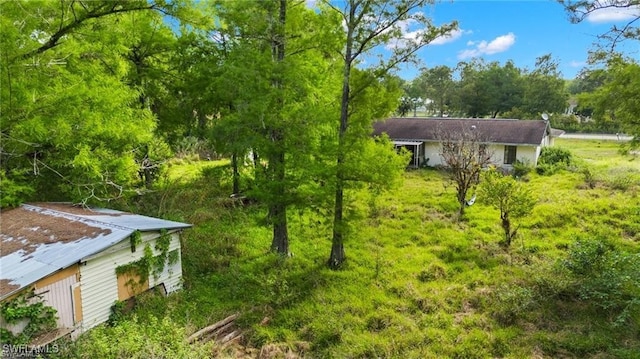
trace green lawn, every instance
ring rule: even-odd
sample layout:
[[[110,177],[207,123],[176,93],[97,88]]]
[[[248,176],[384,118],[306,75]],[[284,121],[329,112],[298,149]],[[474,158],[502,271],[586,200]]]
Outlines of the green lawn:
[[[245,330],[246,345],[257,349],[267,345],[282,352],[291,351],[302,357],[327,358],[637,358],[640,351],[640,277],[640,198],[640,170],[637,159],[621,156],[613,142],[559,140],[556,145],[570,149],[579,160],[576,167],[548,177],[530,173],[526,183],[540,199],[534,213],[523,221],[517,238],[508,251],[498,244],[502,236],[497,211],[477,204],[468,208],[466,220],[457,222],[454,187],[436,170],[406,171],[403,185],[374,199],[364,192],[351,193],[351,232],[346,243],[347,265],[337,272],[325,268],[330,249],[330,215],[307,212],[290,211],[291,258],[281,258],[269,252],[270,230],[262,225],[267,211],[259,205],[240,206],[227,198],[230,192],[229,169],[222,163],[192,163],[172,166],[164,187],[137,209],[142,212],[195,224],[183,237],[184,290],[167,298],[152,294],[141,298],[135,311],[128,316],[142,323],[156,323],[154,318],[166,318],[185,335],[234,313],[240,313],[239,323]],[[127,335],[125,329],[103,328],[73,344],[73,357],[118,335]],[[585,167],[598,172],[593,188],[585,185]],[[220,355],[235,356],[237,352],[229,348],[216,352]],[[131,328],[129,319],[114,328]],[[582,248],[574,244],[582,238]]]

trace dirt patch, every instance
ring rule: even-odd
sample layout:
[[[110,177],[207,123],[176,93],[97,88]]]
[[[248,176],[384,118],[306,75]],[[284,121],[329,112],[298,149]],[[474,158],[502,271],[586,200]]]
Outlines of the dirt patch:
[[[59,216],[42,214],[36,211],[27,210],[21,207],[2,212],[2,220],[0,234],[1,255],[5,256],[20,250],[25,250],[25,259],[31,253],[33,253],[39,245],[56,243],[60,242],[67,243],[76,241],[83,238],[94,238],[100,235],[107,235],[111,233],[111,229],[91,226],[83,222],[73,220]]]

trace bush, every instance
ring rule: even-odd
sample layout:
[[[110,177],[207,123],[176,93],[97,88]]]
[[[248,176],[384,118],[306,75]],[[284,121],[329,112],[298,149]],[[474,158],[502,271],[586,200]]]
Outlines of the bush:
[[[507,286],[506,284],[497,289],[493,295],[493,304],[491,308],[491,313],[494,319],[499,323],[503,325],[512,325],[520,318],[521,318],[530,312],[536,305],[535,293],[529,288],[516,285]]]
[[[563,165],[565,168],[573,164],[573,157],[572,153],[568,150],[560,147],[543,147],[540,156],[539,160],[539,164],[554,165]]]
[[[576,281],[577,292],[579,299],[585,301],[609,314],[613,314],[615,326],[635,322],[636,326],[640,317],[640,254],[636,253],[632,254],[617,248],[607,240],[601,239],[580,239],[571,247],[567,257],[562,263],[563,267],[569,270]]]
[[[529,174],[531,171],[533,167],[531,165],[528,161],[524,161],[516,160],[513,165],[513,174],[512,174],[514,178],[522,178]]]
[[[566,169],[573,165],[573,158],[572,154],[569,150],[558,147],[543,147],[541,152],[536,171],[539,175],[552,175],[563,169]]]

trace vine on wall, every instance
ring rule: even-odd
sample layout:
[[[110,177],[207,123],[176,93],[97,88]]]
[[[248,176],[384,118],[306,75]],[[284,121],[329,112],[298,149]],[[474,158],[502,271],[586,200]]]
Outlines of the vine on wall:
[[[136,251],[136,249],[137,245],[141,243],[142,239],[142,235],[141,235],[140,231],[136,231],[131,234],[130,239],[131,251],[132,253]]]
[[[145,244],[143,257],[134,262],[117,267],[115,271],[117,275],[128,274],[138,276],[138,281],[130,280],[127,284],[136,289],[135,287],[144,285],[148,279],[149,274],[153,274],[154,278],[157,280],[167,264],[170,266],[174,264],[179,260],[178,250],[169,251],[171,240],[171,236],[166,229],[162,229],[160,237],[156,239],[155,249],[160,253],[155,257],[149,243]],[[132,248],[132,252],[135,251],[134,240],[131,238]],[[132,236],[137,233],[139,238],[141,238],[140,232],[136,231]]]
[[[17,324],[24,320],[28,323],[21,333],[15,334],[11,331],[5,328],[0,328],[0,342],[13,345],[27,344],[35,337],[45,332],[56,328],[57,320],[57,312],[53,307],[47,306],[43,303],[42,296],[34,294],[33,288],[0,305],[0,315],[7,324]],[[37,301],[32,299],[37,296]]]

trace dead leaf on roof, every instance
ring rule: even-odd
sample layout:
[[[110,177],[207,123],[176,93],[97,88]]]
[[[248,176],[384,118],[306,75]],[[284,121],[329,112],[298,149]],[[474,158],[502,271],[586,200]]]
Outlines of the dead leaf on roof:
[[[16,284],[12,284],[11,280],[5,279],[0,279],[0,293],[3,295],[7,293],[9,293],[15,290],[16,289],[20,288],[20,286]]]
[[[123,215],[130,214],[125,212],[110,213],[98,211],[93,209],[89,207],[84,207],[79,205],[75,205],[68,203],[60,203],[42,202],[37,203],[29,203],[29,204],[46,209],[56,210],[57,211],[72,214],[86,216],[105,215],[117,217]]]
[[[20,207],[2,212],[2,226],[0,229],[0,247],[1,255],[5,256],[20,250],[24,250],[25,257],[29,254],[35,251],[38,246],[55,243],[68,243],[87,238],[93,238],[103,235],[111,234],[111,230],[107,228],[95,227],[81,221],[72,220],[61,216],[47,215]]]

